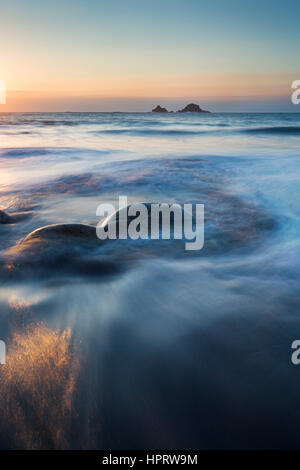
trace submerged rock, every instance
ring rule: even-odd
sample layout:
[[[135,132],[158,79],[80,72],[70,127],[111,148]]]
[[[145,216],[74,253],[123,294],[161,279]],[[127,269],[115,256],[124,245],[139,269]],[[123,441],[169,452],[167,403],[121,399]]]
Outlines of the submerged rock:
[[[229,253],[236,250],[253,247],[269,232],[276,228],[276,223],[271,214],[266,213],[264,209],[241,200],[231,195],[217,191],[206,194],[200,198],[205,201],[205,241],[203,249],[188,251],[186,249],[185,227],[182,225],[182,239],[175,240],[173,236],[175,227],[174,214],[171,212],[170,227],[170,239],[161,239],[164,221],[160,216],[158,223],[153,226],[152,221],[152,203],[140,203],[148,209],[144,213],[128,216],[128,210],[137,204],[132,204],[106,217],[98,226],[102,230],[113,233],[115,224],[117,239],[119,235],[120,222],[127,216],[127,229],[133,220],[137,218],[141,221],[148,222],[148,238],[132,240],[128,239],[121,244],[112,242],[107,244],[105,250],[113,250],[115,255],[122,253],[122,259],[126,258],[130,251],[136,253],[140,256],[150,255],[171,257],[188,256],[206,256]],[[192,222],[193,231],[195,234],[195,219],[193,213]],[[198,225],[198,240],[200,240],[201,226]],[[190,213],[186,208],[182,208],[186,212]],[[198,224],[202,222],[199,218]]]
[[[0,210],[0,224],[13,224],[25,219],[26,218],[32,215],[31,214],[30,212],[14,212],[10,214],[7,213],[7,212]]]
[[[125,207],[120,209],[109,215],[101,221],[100,226],[101,227],[105,229],[107,229],[111,224],[115,223],[117,229],[119,228],[119,224],[120,220],[125,220],[125,216],[127,220],[127,228],[131,221],[137,218],[137,215],[132,216],[128,214],[128,210],[133,206],[137,204],[141,204],[146,207],[148,213],[146,218],[149,222],[151,220],[150,215],[151,217],[151,203],[146,203],[145,202],[141,203],[131,204]]]
[[[11,216],[9,215],[5,212],[1,210],[0,211],[0,224],[8,224],[12,223]]]
[[[168,225],[169,220],[170,222],[170,232],[174,232],[174,212],[170,210],[170,218],[168,217],[169,205],[167,204],[143,202],[131,204],[121,209],[106,217],[98,226],[104,230],[108,230],[110,225],[115,224],[117,236],[119,233],[120,222],[124,221],[124,225],[127,230],[131,222],[137,218],[142,223],[147,223],[149,239],[151,234],[155,233],[155,235],[159,236],[163,228],[164,223]],[[157,225],[157,231],[155,231],[155,227],[152,226],[152,217],[157,215],[158,206],[165,206],[166,211],[166,219],[161,216],[158,216]],[[133,211],[134,215],[129,215],[131,210]],[[177,204],[173,204],[176,206],[182,208]]]
[[[167,109],[162,107],[159,105],[157,106],[155,106],[157,107],[153,109],[152,112],[159,113],[168,113],[168,110]]]
[[[192,112],[203,113],[210,113],[210,111],[204,110],[198,105],[193,103],[186,105],[182,110],[177,111],[180,113]]]

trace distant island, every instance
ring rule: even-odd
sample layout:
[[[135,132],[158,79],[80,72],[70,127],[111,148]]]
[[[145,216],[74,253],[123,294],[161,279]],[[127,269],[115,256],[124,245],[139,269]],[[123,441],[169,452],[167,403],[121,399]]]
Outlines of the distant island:
[[[159,105],[157,106],[155,106],[157,107],[153,109],[152,112],[159,113],[168,113],[168,110],[167,109],[162,107]]]
[[[195,112],[198,113],[210,113],[210,111],[204,110],[198,105],[193,103],[190,103],[182,109],[177,111],[179,113]],[[169,111],[165,108],[164,108],[159,105],[152,110],[152,112],[159,113],[168,113]]]

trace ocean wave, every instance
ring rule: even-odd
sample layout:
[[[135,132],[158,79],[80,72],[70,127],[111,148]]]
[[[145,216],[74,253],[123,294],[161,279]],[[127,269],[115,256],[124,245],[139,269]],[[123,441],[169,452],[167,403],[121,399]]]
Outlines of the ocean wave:
[[[32,148],[24,148],[20,147],[22,148],[4,148],[0,149],[0,158],[24,158],[40,156],[44,156],[50,153],[49,149],[47,149],[43,147],[39,148],[40,147]]]
[[[268,127],[252,128],[242,129],[242,132],[254,134],[274,134],[274,135],[278,134],[278,135],[282,134],[295,135],[299,135],[300,133],[300,126],[275,126],[273,127]]]
[[[139,136],[178,136],[191,135],[195,135],[208,131],[202,130],[203,131],[188,129],[185,130],[181,129],[141,129],[129,128],[127,129],[117,129],[97,130],[91,132],[98,134],[128,135]]]
[[[13,158],[17,159],[48,156],[66,157],[74,159],[82,158],[84,154],[85,155],[91,155],[98,156],[109,153],[104,150],[81,148],[73,147],[13,147],[9,148],[0,148],[0,159]]]
[[[38,127],[49,126],[72,126],[81,125],[82,123],[81,121],[69,120],[63,120],[55,119],[51,120],[49,119],[45,120],[41,119],[35,119],[23,118],[25,119],[17,118],[18,119],[11,118],[5,119],[0,119],[0,126],[27,126],[25,125]]]

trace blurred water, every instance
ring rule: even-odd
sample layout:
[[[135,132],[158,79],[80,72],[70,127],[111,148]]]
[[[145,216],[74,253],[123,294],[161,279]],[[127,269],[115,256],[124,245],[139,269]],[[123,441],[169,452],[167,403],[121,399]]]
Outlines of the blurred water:
[[[6,340],[11,353],[10,372],[3,377],[2,385],[6,399],[0,407],[1,447],[40,448],[298,448],[297,427],[300,416],[297,398],[299,371],[290,361],[292,340],[300,338],[299,315],[300,158],[300,114],[175,114],[61,113],[57,114],[0,114],[0,209],[17,218],[10,224],[0,225],[0,339]],[[150,242],[133,248],[129,243],[107,245],[92,256],[116,267],[90,277],[83,253],[73,273],[55,261],[55,245],[51,252],[30,251],[25,270],[18,257],[13,269],[8,261],[9,250],[34,229],[53,223],[97,223],[96,208],[100,202],[117,202],[119,195],[127,195],[130,201],[205,203],[205,248],[197,253],[179,252],[175,242],[153,246]],[[18,341],[19,355],[24,354],[24,344],[39,344],[34,338],[44,338],[49,348],[61,341],[65,359],[70,362],[70,377],[66,375],[66,367],[43,360],[31,373],[25,389],[22,374],[27,376],[26,361],[19,364],[13,343],[15,332],[24,339]],[[66,421],[58,420],[56,431],[54,415],[66,411]],[[63,407],[51,411],[58,400]],[[9,276],[18,269],[18,277]],[[39,355],[35,346],[33,357]]]

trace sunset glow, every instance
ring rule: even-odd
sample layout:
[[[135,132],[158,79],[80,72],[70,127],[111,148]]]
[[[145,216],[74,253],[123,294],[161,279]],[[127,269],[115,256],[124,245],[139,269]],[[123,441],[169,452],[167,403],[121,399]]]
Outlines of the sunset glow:
[[[187,4],[177,1],[151,2],[151,7],[134,0],[127,2],[116,0],[113,7],[107,2],[90,0],[87,8],[84,0],[75,0],[71,8],[66,0],[49,4],[30,0],[25,3],[20,0],[14,0],[2,7],[0,39],[5,48],[1,56],[0,77],[7,85],[7,104],[1,107],[0,111],[118,111],[148,111],[152,103],[164,99],[175,109],[180,100],[206,101],[215,106],[220,102],[221,110],[234,109],[236,101],[240,102],[259,101],[262,107],[271,97],[281,106],[280,101],[288,96],[291,82],[297,75],[293,44],[295,37],[299,34],[295,11],[287,11],[279,2],[275,2],[275,14],[269,17],[266,7],[255,1],[261,8],[250,8],[232,0],[228,3],[235,6],[235,16],[229,15],[229,6],[218,0],[208,4],[190,0]],[[279,40],[282,15],[290,17],[288,29],[283,30]],[[266,15],[267,21],[262,21],[262,14]]]

